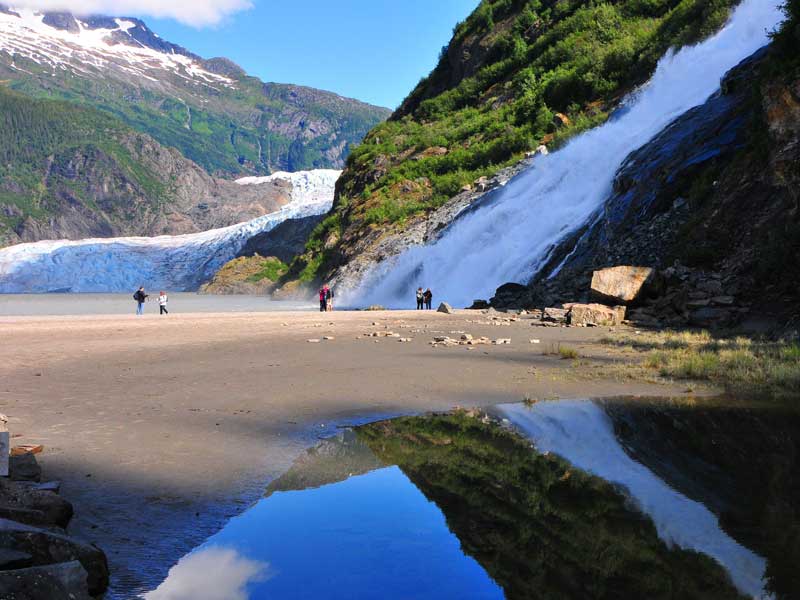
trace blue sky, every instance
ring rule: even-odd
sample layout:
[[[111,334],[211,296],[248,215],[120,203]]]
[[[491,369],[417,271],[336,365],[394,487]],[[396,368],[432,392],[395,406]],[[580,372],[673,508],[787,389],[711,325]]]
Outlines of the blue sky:
[[[230,15],[218,25],[197,30],[172,20],[144,18],[159,35],[204,57],[225,56],[235,61],[249,73],[264,80],[308,85],[391,108],[396,107],[419,80],[434,67],[441,47],[449,41],[455,24],[466,17],[478,4],[478,0],[255,0],[253,8]]]

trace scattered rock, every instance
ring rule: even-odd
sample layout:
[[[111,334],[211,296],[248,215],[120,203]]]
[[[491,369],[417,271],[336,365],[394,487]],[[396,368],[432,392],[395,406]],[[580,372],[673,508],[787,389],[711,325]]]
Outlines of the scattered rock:
[[[437,310],[437,312],[447,314],[454,314],[455,312],[453,308],[446,302],[442,302],[439,306]]]
[[[494,345],[510,345],[511,343],[511,339],[507,338],[499,338],[494,341]]]
[[[473,310],[482,310],[487,309],[491,306],[488,301],[480,299],[475,299],[473,303],[469,308]]]
[[[316,338],[312,338],[307,340],[308,343],[320,343],[321,340]]]
[[[734,304],[735,300],[733,296],[716,296],[711,298],[711,303],[717,306],[730,306]]]
[[[567,323],[568,312],[566,309],[552,308],[545,308],[542,317],[542,321],[554,323]]]
[[[385,307],[381,305],[375,304],[376,305],[371,305],[365,309],[363,310],[370,311],[386,311]]]
[[[39,454],[44,450],[44,446],[40,444],[26,444],[14,446],[11,450],[11,455],[16,456],[28,453],[35,454]]]
[[[463,334],[462,334],[460,338],[463,341],[469,341],[473,340],[473,336],[470,334],[465,334],[467,333]]]
[[[323,336],[322,340],[330,341],[335,340],[335,337],[333,336]]]
[[[540,340],[538,339],[531,339],[530,342],[532,344],[540,344]]]

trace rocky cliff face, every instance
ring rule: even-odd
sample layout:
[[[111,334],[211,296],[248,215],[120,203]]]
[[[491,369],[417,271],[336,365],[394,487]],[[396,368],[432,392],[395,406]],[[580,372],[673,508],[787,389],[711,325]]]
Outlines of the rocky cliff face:
[[[274,211],[289,201],[292,188],[290,183],[277,179],[255,186],[244,186],[214,177],[175,149],[163,146],[149,136],[138,133],[92,110],[68,106],[61,102],[32,100],[0,89],[0,121],[4,126],[4,136],[0,144],[0,246],[45,239],[64,239],[193,233],[243,222]]]
[[[498,306],[550,304],[587,299],[592,270],[619,264],[636,264],[662,270],[670,293],[637,314],[644,320],[704,326],[738,322],[756,313],[761,316],[797,314],[797,279],[800,275],[800,215],[798,211],[800,176],[800,73],[794,65],[784,66],[777,50],[760,52],[731,72],[724,80],[721,93],[673,122],[665,131],[628,158],[616,177],[613,193],[591,223],[553,249],[548,262],[528,286],[509,285],[499,289],[493,303]]]

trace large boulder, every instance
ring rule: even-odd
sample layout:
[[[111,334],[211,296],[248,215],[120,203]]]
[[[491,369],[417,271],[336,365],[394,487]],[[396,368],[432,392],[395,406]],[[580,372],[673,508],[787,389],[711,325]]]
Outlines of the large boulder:
[[[99,548],[55,532],[26,525],[6,519],[0,519],[0,547],[27,554],[32,557],[33,566],[41,566],[74,561],[78,561],[87,573],[85,580],[90,595],[101,595],[108,588],[109,574],[106,556]]]
[[[608,325],[613,326],[621,324],[625,318],[626,306],[621,306],[609,307],[604,305],[595,303],[589,304],[572,303],[563,305],[568,309],[568,323],[574,326],[597,325]]]
[[[54,525],[59,527],[66,528],[73,514],[73,508],[71,504],[56,493],[43,489],[37,489],[45,484],[31,484],[27,482],[16,482],[0,478],[0,517],[15,520],[31,525]]]
[[[542,313],[542,321],[554,323],[566,323],[568,318],[568,309],[564,308],[546,307]]]
[[[655,273],[653,269],[648,267],[622,266],[616,266],[592,272],[591,293],[597,299],[605,303],[614,304],[631,304],[642,297],[647,285],[653,282]]]
[[[3,600],[52,600],[59,599],[82,600],[91,600],[87,584],[87,573],[79,561],[70,561],[60,563],[9,570],[0,571],[0,588]]]

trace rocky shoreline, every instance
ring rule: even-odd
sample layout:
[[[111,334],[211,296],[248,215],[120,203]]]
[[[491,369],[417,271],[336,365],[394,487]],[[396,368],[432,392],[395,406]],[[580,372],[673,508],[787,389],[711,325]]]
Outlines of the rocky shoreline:
[[[0,477],[0,596],[5,600],[87,600],[102,596],[109,584],[109,570],[105,553],[99,548],[70,536],[66,531],[74,512],[72,504],[59,495],[60,482],[42,480],[42,471],[34,455],[43,448],[39,447],[19,447],[12,449],[7,477]]]

